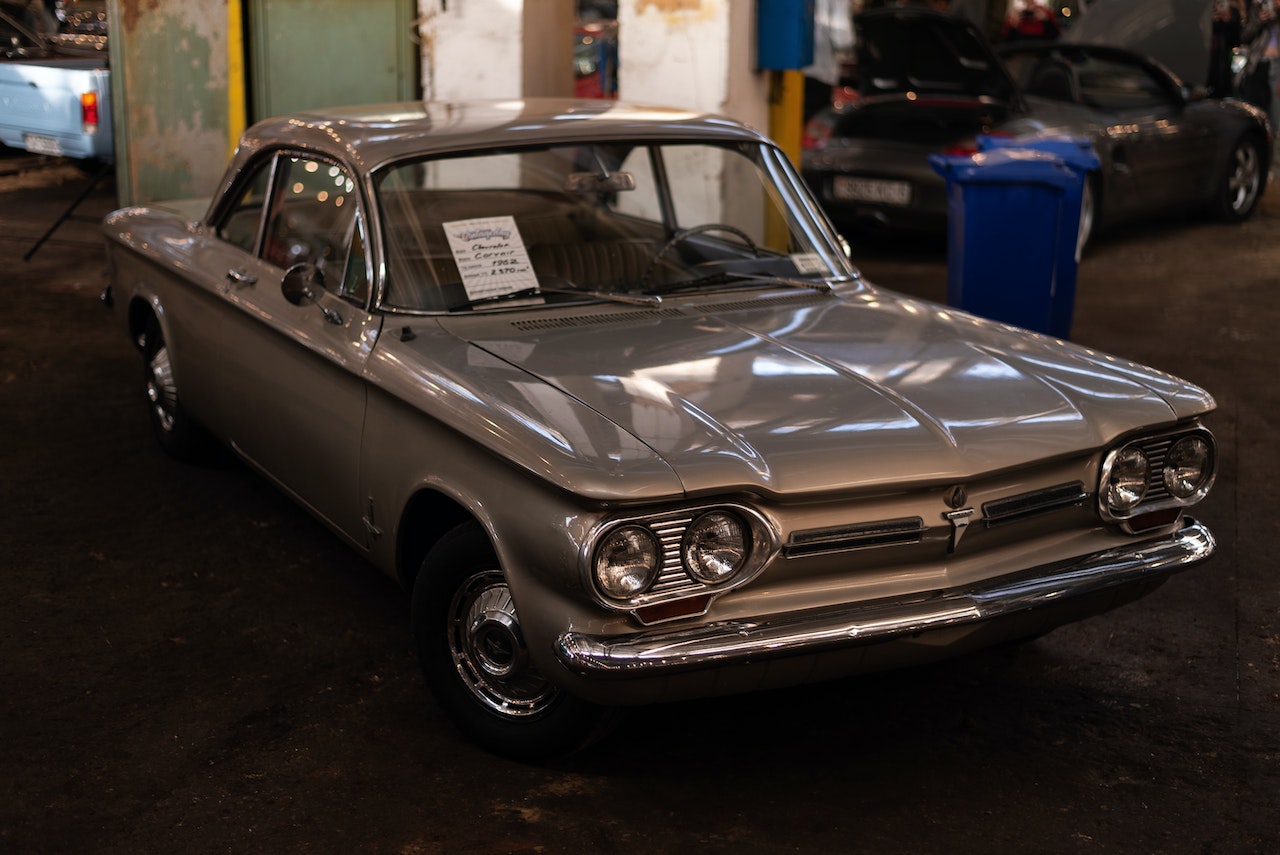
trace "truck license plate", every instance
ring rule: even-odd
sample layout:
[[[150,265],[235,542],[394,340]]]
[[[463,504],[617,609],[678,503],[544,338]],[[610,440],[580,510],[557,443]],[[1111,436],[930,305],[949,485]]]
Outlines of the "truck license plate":
[[[837,200],[868,202],[902,207],[910,204],[911,194],[911,187],[908,182],[891,180],[862,178],[849,176],[835,176],[833,183],[833,195]]]
[[[59,142],[56,138],[48,136],[32,134],[24,134],[24,145],[28,151],[34,153],[55,156],[61,156],[63,151]]]

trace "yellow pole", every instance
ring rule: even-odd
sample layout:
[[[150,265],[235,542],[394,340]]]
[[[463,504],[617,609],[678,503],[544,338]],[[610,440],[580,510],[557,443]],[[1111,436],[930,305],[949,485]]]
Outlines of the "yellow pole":
[[[229,155],[234,151],[247,124],[244,70],[244,49],[242,11],[242,0],[227,0],[227,79]]]
[[[803,116],[803,73],[798,70],[770,71],[769,121],[770,125],[770,135],[797,168],[800,166]],[[790,251],[788,228],[774,208],[770,206],[765,225],[767,245],[772,249],[782,252]]]
[[[770,135],[798,168],[800,164],[803,116],[804,79],[802,71],[797,70],[770,71]]]

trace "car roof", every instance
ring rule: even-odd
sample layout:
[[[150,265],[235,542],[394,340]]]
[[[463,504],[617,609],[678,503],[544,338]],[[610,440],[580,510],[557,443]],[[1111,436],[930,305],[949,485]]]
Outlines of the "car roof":
[[[298,146],[338,156],[364,171],[407,157],[517,145],[614,139],[694,139],[755,142],[768,141],[759,131],[725,117],[671,108],[645,106],[605,100],[527,99],[455,102],[410,102],[308,111],[268,119],[254,125],[243,134],[236,159],[241,162],[261,150],[285,145]]]

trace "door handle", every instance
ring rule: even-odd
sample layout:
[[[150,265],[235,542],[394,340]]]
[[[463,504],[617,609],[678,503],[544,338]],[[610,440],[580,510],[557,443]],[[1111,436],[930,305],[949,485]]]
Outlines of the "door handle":
[[[249,273],[243,269],[234,268],[227,271],[225,275],[228,282],[228,291],[237,286],[242,287],[255,285],[258,280],[257,276]]]

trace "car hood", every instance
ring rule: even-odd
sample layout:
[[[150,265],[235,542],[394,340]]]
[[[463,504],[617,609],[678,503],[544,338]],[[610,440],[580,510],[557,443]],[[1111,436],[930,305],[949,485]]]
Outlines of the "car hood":
[[[1011,102],[1017,98],[1017,88],[1009,73],[975,25],[965,18],[917,8],[889,8],[865,12],[855,17],[858,34],[857,48],[860,92],[867,97],[889,93],[946,94],[985,97]]]
[[[445,328],[487,354],[554,387],[649,448],[675,472],[686,494],[739,489],[779,495],[949,482],[1100,448],[1125,432],[1212,409],[1208,394],[1171,376],[1053,339],[863,285],[843,294],[738,295],[718,304],[604,312],[590,307],[549,324],[494,317],[443,320]],[[513,406],[532,399],[525,384],[509,383]],[[594,443],[603,469],[615,468],[606,443]],[[543,405],[539,414],[525,414],[529,423],[555,418],[555,408]]]

